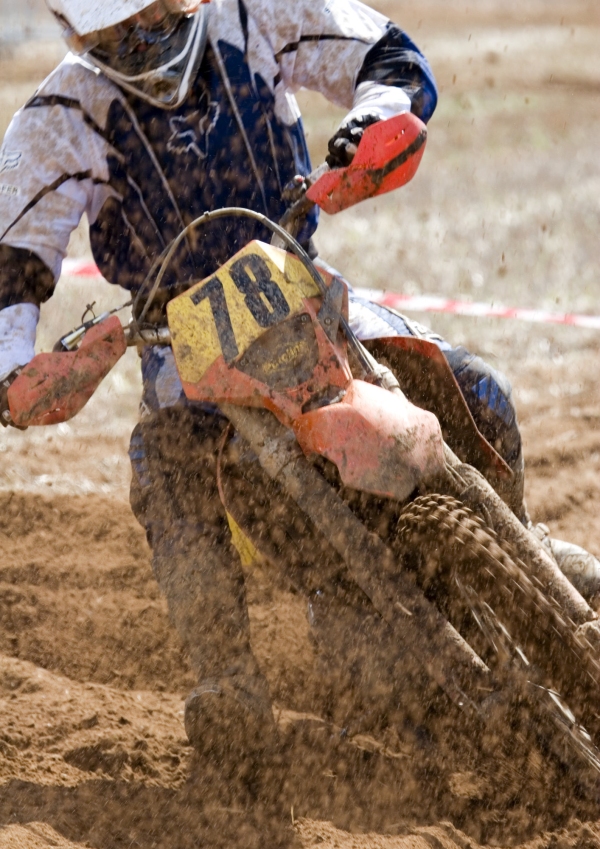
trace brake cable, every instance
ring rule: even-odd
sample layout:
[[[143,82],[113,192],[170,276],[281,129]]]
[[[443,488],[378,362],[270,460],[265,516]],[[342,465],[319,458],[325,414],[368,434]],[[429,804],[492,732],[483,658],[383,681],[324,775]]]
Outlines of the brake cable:
[[[109,317],[132,305],[133,299],[130,300],[110,310],[104,312],[94,317],[92,309],[95,303],[88,305],[82,316],[82,321],[81,325],[60,338],[53,348],[53,352],[64,352],[73,351],[78,345],[85,333],[92,327],[97,325]],[[88,312],[92,312],[93,318],[83,322],[83,320]]]

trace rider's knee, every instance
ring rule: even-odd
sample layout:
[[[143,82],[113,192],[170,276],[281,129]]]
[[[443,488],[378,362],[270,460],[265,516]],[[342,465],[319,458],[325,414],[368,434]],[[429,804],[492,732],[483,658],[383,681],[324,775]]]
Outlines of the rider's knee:
[[[150,545],[154,549],[163,536],[168,536],[174,528],[182,526],[195,527],[200,536],[221,530],[224,522],[224,512],[220,502],[216,481],[216,458],[219,439],[222,433],[223,422],[200,411],[167,409],[154,413],[144,419],[133,430],[129,450],[132,472],[130,503],[135,516],[145,530]]]
[[[516,411],[512,397],[512,388],[506,376],[492,367],[480,357],[469,352],[462,346],[444,352],[479,430],[511,468],[515,471],[520,468],[522,461],[522,446]]]

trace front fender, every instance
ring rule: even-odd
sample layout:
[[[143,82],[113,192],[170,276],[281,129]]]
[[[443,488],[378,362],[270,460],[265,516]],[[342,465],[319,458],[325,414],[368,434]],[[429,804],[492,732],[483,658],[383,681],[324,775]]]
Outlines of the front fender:
[[[434,415],[411,404],[407,398],[359,380],[353,380],[342,401],[304,414],[295,420],[293,428],[300,445],[306,456],[315,453],[325,457],[336,465],[344,484],[355,489],[401,500],[406,499],[422,481],[441,473],[445,467],[443,438],[439,422]]]

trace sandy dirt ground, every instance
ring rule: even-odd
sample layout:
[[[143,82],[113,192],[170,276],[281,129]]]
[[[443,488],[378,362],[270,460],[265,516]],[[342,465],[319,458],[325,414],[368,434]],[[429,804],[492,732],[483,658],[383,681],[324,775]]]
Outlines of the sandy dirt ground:
[[[136,420],[140,389],[137,358],[131,350],[77,419],[50,429],[0,432],[0,845],[9,849],[255,847],[284,845],[293,831],[303,849],[476,849],[481,844],[547,849],[595,849],[600,846],[600,814],[557,814],[560,783],[549,791],[547,808],[512,819],[494,803],[493,789],[483,796],[466,775],[454,776],[439,794],[435,768],[423,774],[410,751],[383,752],[372,739],[357,739],[339,749],[322,743],[331,732],[316,719],[297,720],[311,710],[318,684],[304,601],[257,570],[247,576],[253,643],[269,681],[282,733],[292,740],[293,765],[273,805],[233,787],[195,758],[183,731],[183,699],[195,682],[150,568],[149,548],[128,507],[128,435]],[[421,172],[406,190],[323,222],[318,242],[322,253],[358,284],[566,311],[600,312],[600,169],[597,138],[600,131],[600,12],[597,2],[443,2],[432,0],[411,4],[391,1],[382,7],[410,31],[429,56],[440,82],[441,96]],[[528,503],[535,521],[546,521],[553,533],[600,552],[600,334],[498,321],[415,315],[454,341],[477,351],[511,376],[525,443]],[[60,44],[3,46],[0,55],[0,130],[61,53]],[[54,299],[44,307],[38,347],[47,350],[60,333],[76,323],[87,302],[116,306],[124,294],[106,284],[63,278]],[[314,95],[300,93],[315,161],[319,161],[340,114]],[[73,235],[70,255],[88,254],[84,229]]]

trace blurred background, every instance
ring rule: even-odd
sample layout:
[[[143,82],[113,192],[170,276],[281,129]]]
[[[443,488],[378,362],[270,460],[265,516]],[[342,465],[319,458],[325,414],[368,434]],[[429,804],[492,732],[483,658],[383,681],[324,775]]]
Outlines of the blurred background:
[[[429,58],[439,83],[441,101],[429,127],[428,148],[415,180],[401,190],[330,218],[323,216],[316,244],[325,258],[340,268],[355,285],[560,311],[600,313],[600,152],[600,2],[591,0],[429,0],[371,2],[405,28]],[[510,375],[532,451],[537,440],[526,424],[548,415],[562,398],[574,409],[583,409],[591,388],[597,385],[599,333],[575,329],[430,314],[412,314],[455,342],[477,351]],[[12,115],[65,53],[58,32],[42,0],[0,0],[0,134],[4,133]],[[40,440],[65,440],[68,433],[86,441],[101,422],[112,449],[101,448],[111,459],[102,485],[123,492],[128,472],[122,453],[128,429],[135,419],[139,388],[137,355],[130,351],[80,417],[71,424],[22,437],[0,434],[0,451],[10,449],[20,457],[23,486],[29,486],[34,462],[26,459]],[[124,298],[116,287],[64,277],[53,300],[44,307],[39,344],[43,349],[79,320],[86,303],[95,300],[102,309]],[[344,114],[314,93],[299,93],[314,164],[323,161],[327,140]],[[70,255],[89,255],[85,221],[71,241]],[[57,470],[44,472],[56,486],[74,487],[72,474],[61,485]],[[0,471],[0,486],[20,485],[16,477]],[[90,481],[76,483],[80,488],[100,486],[95,471]]]
[[[51,39],[57,36],[57,28],[46,10],[43,0],[4,0],[1,5],[2,34],[1,38],[4,43],[14,43],[29,39]]]

